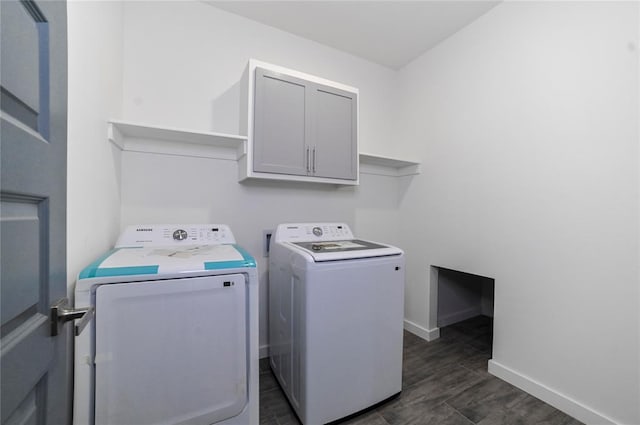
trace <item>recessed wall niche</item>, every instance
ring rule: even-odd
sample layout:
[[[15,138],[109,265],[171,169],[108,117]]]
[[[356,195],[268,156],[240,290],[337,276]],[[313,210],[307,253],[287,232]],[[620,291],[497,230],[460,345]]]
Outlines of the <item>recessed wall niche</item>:
[[[438,271],[437,310],[437,326],[441,328],[479,315],[493,317],[494,303],[494,279],[445,268],[437,267]]]

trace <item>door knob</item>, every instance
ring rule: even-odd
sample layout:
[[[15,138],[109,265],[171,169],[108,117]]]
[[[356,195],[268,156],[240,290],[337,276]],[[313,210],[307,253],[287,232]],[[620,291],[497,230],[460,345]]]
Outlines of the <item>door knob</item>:
[[[93,306],[76,309],[69,307],[67,298],[62,298],[54,303],[51,307],[50,311],[51,331],[51,336],[57,336],[59,333],[59,326],[70,320],[81,319],[74,326],[74,333],[77,337],[86,326],[90,322],[94,315],[95,308]]]

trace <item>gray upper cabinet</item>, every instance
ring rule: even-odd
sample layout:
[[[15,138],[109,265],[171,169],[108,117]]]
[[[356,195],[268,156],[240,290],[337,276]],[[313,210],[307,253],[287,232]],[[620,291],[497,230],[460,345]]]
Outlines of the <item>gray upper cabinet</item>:
[[[245,158],[240,171],[240,180],[255,178],[303,181],[354,185],[358,183],[358,91],[350,87],[279,67],[254,61],[248,67],[248,135],[249,141]]]
[[[311,160],[313,175],[323,177],[355,180],[357,176],[358,155],[357,148],[357,129],[356,125],[357,103],[356,94],[324,86],[314,86],[312,101],[312,111],[315,118],[311,141],[313,143]]]
[[[282,74],[269,71],[258,67],[255,74],[255,92],[254,153],[254,171],[261,172],[297,175],[307,175],[307,147],[306,142],[311,136],[311,124],[310,108],[306,105],[310,90],[308,82]]]

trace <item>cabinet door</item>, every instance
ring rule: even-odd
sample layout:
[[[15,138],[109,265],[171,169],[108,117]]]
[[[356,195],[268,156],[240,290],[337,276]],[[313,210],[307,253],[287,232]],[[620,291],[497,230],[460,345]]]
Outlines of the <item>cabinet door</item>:
[[[316,85],[313,90],[312,105],[314,119],[313,127],[311,168],[314,176],[323,177],[355,180],[357,176],[357,163],[358,159],[357,144],[357,94],[326,86]]]
[[[307,148],[307,141],[310,136],[310,112],[307,106],[307,98],[310,92],[309,82],[279,73],[256,67],[255,79],[254,161],[253,166],[254,171],[295,175],[308,175],[310,153]]]

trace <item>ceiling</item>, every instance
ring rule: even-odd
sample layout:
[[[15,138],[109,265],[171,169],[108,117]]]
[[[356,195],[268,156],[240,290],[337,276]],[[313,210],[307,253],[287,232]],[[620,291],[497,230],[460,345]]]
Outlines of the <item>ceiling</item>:
[[[209,4],[224,10],[355,55],[393,69],[400,69],[417,57],[493,8],[499,1],[472,0],[468,1],[449,0],[443,1],[372,1],[368,0],[330,1],[231,1],[205,0]]]

